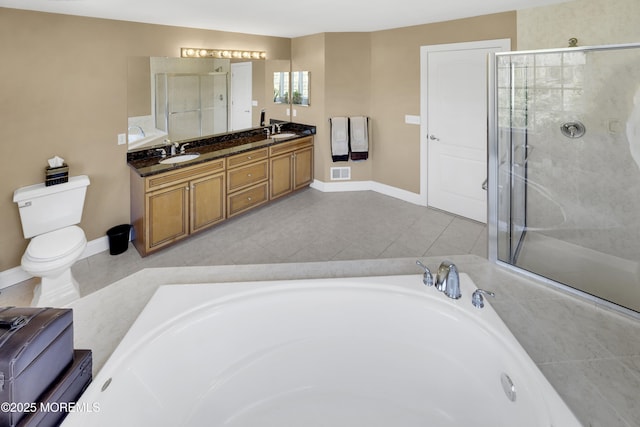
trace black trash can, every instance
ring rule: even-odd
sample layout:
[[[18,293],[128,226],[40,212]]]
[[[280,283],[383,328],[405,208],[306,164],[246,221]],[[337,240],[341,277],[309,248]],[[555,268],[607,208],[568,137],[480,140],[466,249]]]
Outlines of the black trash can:
[[[123,224],[110,228],[107,232],[109,242],[110,255],[117,255],[127,251],[130,234],[131,226],[130,224]]]

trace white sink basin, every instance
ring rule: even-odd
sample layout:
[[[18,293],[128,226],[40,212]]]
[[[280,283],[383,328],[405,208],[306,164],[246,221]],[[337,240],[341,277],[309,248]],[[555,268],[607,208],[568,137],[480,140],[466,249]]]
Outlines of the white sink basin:
[[[273,139],[281,139],[294,137],[298,136],[297,134],[293,133],[280,133],[278,134],[272,134],[271,137]]]
[[[166,158],[158,162],[161,164],[173,164],[180,163],[192,160],[197,158],[201,155],[198,153],[193,153],[189,154],[184,154]]]

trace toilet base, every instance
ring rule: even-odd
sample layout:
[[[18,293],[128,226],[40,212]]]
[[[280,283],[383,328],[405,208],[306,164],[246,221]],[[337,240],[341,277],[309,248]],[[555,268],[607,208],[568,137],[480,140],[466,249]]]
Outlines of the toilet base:
[[[70,267],[57,277],[41,277],[41,283],[34,289],[34,296],[31,305],[35,307],[62,307],[80,298],[79,285],[71,273]]]

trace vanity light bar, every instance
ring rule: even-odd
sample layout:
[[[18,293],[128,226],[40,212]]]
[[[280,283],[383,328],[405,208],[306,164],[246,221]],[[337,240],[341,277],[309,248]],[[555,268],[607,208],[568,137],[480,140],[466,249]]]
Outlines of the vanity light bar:
[[[236,50],[214,49],[185,48],[181,48],[181,57],[186,58],[214,58],[237,59],[266,59],[266,52],[262,51],[250,51]]]

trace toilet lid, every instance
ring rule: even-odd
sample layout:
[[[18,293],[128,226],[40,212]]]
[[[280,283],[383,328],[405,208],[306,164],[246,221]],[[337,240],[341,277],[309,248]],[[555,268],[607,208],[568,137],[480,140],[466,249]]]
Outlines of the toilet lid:
[[[67,255],[86,243],[86,239],[83,230],[76,226],[70,226],[34,237],[30,242],[26,251],[26,255],[31,259],[50,260],[58,258]]]

